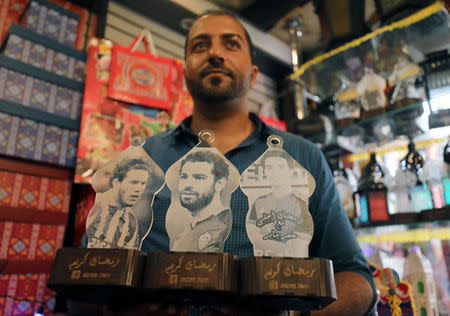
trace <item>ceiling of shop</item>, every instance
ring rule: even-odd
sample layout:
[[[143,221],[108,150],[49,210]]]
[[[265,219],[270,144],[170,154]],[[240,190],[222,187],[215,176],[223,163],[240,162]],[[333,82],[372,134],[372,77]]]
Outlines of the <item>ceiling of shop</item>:
[[[318,16],[315,10],[314,3],[320,0],[281,0],[277,1],[269,0],[149,0],[111,0],[125,5],[182,34],[186,34],[187,30],[183,26],[182,22],[195,17],[206,10],[224,8],[232,11],[242,18],[245,26],[249,31],[257,49],[257,58],[264,59],[274,59],[276,62],[270,71],[287,74],[291,69],[290,48],[288,33],[285,27],[286,21],[293,17],[300,17],[302,24],[301,29],[303,34],[300,40],[302,52],[310,57],[316,52],[326,48],[321,38],[321,30]],[[365,10],[366,22],[375,11],[374,0],[365,0]],[[269,63],[263,63],[269,67]]]

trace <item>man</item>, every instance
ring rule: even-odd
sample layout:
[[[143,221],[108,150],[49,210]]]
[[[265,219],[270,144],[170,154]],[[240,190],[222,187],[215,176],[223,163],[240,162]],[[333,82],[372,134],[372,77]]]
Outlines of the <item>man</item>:
[[[210,12],[199,17],[192,26],[186,38],[184,72],[186,83],[194,102],[193,115],[181,123],[176,129],[159,134],[147,139],[144,148],[164,172],[198,143],[198,133],[202,130],[212,130],[215,135],[214,145],[241,173],[267,150],[266,138],[273,134],[278,134],[283,138],[284,150],[311,173],[316,182],[316,188],[309,200],[309,208],[314,221],[314,235],[309,248],[309,256],[329,258],[333,261],[338,300],[321,311],[314,312],[310,315],[365,315],[374,303],[374,287],[371,273],[357,242],[345,213],[341,206],[331,173],[321,152],[317,147],[300,137],[274,129],[266,125],[255,115],[249,114],[248,103],[248,92],[255,85],[258,72],[258,67],[252,63],[252,46],[250,38],[241,24],[231,15],[221,12]],[[241,257],[252,256],[254,253],[252,244],[248,237],[245,226],[248,209],[247,197],[239,189],[232,193],[230,206],[233,216],[233,226],[223,250]],[[165,229],[163,220],[172,201],[170,191],[166,185],[158,194],[153,205],[155,220],[152,230],[142,244],[142,251],[168,250],[170,241]],[[153,315],[182,314],[174,309],[157,310],[153,304],[147,311],[153,311]],[[230,315],[266,315],[254,307],[255,312],[246,314],[238,310],[232,310]],[[137,315],[131,311],[129,315]]]
[[[312,238],[314,225],[311,215],[308,210],[307,201],[308,197],[300,191],[294,191],[292,187],[295,179],[295,167],[289,156],[284,151],[276,150],[271,150],[264,154],[261,160],[261,164],[263,168],[263,173],[271,186],[271,192],[256,199],[251,208],[247,224],[247,229],[249,236],[253,243],[254,247],[255,255],[263,256],[308,257],[308,246]]]
[[[223,205],[221,198],[221,194],[226,185],[227,179],[229,172],[227,164],[220,158],[210,151],[201,150],[188,155],[181,163],[179,181],[180,204],[189,211],[189,219],[185,221],[186,225],[185,229],[171,241],[171,250],[176,251],[213,252],[223,252],[224,244],[231,230],[232,220],[231,210]]]
[[[124,160],[115,167],[110,182],[111,189],[103,193],[97,193],[96,197],[96,201],[88,217],[86,225],[87,225],[88,247],[99,248],[125,248],[138,249],[140,244],[138,229],[138,223],[131,210],[141,197],[145,190],[150,174],[149,168],[143,160],[137,159],[132,159],[128,160]]]
[[[186,39],[184,72],[186,83],[194,102],[193,114],[175,129],[147,139],[144,148],[160,167],[165,171],[182,156],[195,146],[198,139],[196,135],[202,130],[212,130],[215,135],[214,146],[223,153],[241,173],[264,153],[267,148],[266,139],[272,134],[279,134],[284,140],[284,149],[298,162],[309,171],[316,181],[316,188],[309,200],[309,208],[314,221],[314,235],[309,248],[309,255],[313,257],[322,257],[331,259],[334,263],[338,300],[322,311],[310,313],[314,315],[362,315],[367,313],[374,301],[373,282],[370,271],[340,203],[331,173],[322,154],[318,148],[309,142],[299,137],[273,129],[262,123],[256,115],[249,114],[248,105],[248,92],[255,85],[258,72],[257,66],[252,63],[252,44],[246,31],[234,17],[222,12],[213,12],[200,16],[192,26]],[[224,248],[224,252],[231,252],[241,257],[254,255],[253,246],[248,237],[245,227],[248,205],[247,198],[240,189],[233,193],[230,205],[233,216],[233,226]],[[164,249],[165,238],[155,230],[144,240],[142,248],[145,251]],[[155,216],[163,216],[170,204],[170,191],[166,188],[159,193],[154,205]]]

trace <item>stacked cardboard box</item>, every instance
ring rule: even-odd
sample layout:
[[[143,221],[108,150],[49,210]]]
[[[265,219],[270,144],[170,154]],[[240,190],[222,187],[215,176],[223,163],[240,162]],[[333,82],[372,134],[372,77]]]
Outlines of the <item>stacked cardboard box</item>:
[[[7,0],[0,3],[0,39],[4,38],[0,58],[0,315],[32,315],[41,305],[48,311],[52,310],[54,304],[53,293],[46,288],[47,278],[52,266],[56,250],[62,246],[68,217],[78,138],[86,56],[83,50],[91,14],[85,9],[61,0],[46,1],[42,0],[21,1]],[[17,10],[17,15],[8,15],[12,8]]]

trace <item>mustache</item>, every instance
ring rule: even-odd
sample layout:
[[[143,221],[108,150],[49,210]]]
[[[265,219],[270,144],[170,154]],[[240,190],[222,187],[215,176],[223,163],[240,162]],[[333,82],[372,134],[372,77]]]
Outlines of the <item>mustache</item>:
[[[209,74],[210,72],[218,70],[222,70],[224,73],[232,78],[234,78],[234,74],[232,70],[227,67],[223,65],[219,65],[215,64],[216,65],[209,65],[202,69],[199,73],[200,77],[202,78]]]
[[[197,192],[193,190],[188,188],[189,189],[185,189],[180,192],[182,194],[193,194],[198,195],[198,194]]]

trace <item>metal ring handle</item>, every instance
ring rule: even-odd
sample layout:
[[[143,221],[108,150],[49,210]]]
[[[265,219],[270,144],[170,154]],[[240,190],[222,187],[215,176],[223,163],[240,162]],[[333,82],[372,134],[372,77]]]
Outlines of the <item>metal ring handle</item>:
[[[211,144],[214,142],[215,136],[213,131],[209,130],[201,130],[198,134],[199,139],[204,141],[210,144]]]
[[[281,136],[277,135],[270,135],[267,140],[267,144],[269,147],[270,148],[282,148],[283,144],[283,140]]]

